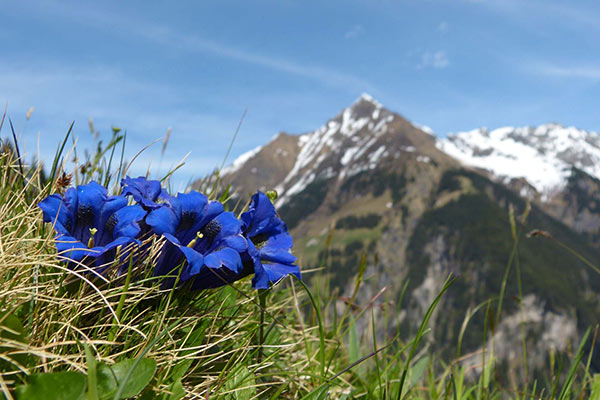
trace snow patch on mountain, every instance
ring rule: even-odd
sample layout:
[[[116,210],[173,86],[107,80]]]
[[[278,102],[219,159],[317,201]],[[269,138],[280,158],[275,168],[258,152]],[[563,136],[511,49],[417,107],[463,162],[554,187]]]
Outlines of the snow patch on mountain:
[[[280,194],[276,205],[280,207],[293,195],[302,191],[320,175],[321,164],[326,160],[330,159],[331,154],[340,153],[338,172],[329,167],[325,169],[329,177],[337,175],[339,179],[358,173],[366,169],[373,168],[382,155],[385,149],[380,147],[371,154],[365,165],[357,165],[356,161],[360,159],[377,142],[377,138],[387,131],[387,125],[395,118],[382,105],[367,94],[362,94],[351,106],[345,109],[333,119],[329,121],[316,131],[300,136],[298,142],[300,151],[293,167],[284,180],[276,189]],[[348,139],[353,146],[347,147]]]
[[[240,169],[246,162],[257,154],[262,148],[262,146],[258,146],[250,151],[244,153],[234,160],[232,164],[226,167],[221,170],[221,174],[224,175],[233,173]],[[275,138],[278,136],[276,134]]]
[[[431,136],[436,136],[434,130],[430,127],[426,125],[422,125],[414,122],[412,122],[412,124],[415,128],[419,129],[424,132],[430,135]]]
[[[546,194],[564,187],[572,166],[578,168],[593,176],[600,178],[600,134],[556,124],[546,124],[536,127],[503,127],[491,131],[485,128],[453,134],[437,141],[436,145],[439,149],[456,158],[465,164],[489,170],[495,175],[502,178],[524,178],[539,192]]]
[[[370,95],[366,93],[362,93],[360,97],[356,100],[350,108],[355,105],[361,102],[362,101],[373,104],[376,108],[377,109],[381,110],[384,106]],[[376,119],[375,115],[373,118]]]

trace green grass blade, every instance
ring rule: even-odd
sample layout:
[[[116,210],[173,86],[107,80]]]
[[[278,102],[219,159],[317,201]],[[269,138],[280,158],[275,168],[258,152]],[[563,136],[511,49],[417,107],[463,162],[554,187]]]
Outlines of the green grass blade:
[[[588,328],[582,339],[579,347],[568,374],[562,389],[558,397],[558,400],[562,400],[566,398],[569,394],[576,370],[582,359],[585,345],[587,341],[588,337],[590,333],[590,328]]]
[[[67,141],[73,129],[75,121],[72,121],[64,138],[59,148],[58,148],[54,158],[52,167],[51,172],[49,178],[50,185],[48,187],[48,192],[52,189],[56,176],[58,165],[65,147]]]
[[[400,380],[397,399],[402,399],[402,394],[408,371],[411,362],[415,354],[418,345],[425,332],[430,319],[442,296],[450,286],[454,283],[457,278],[450,275],[447,279],[442,288],[428,309],[421,323],[407,359],[405,363],[404,369]]]
[[[127,382],[131,377],[134,371],[137,366],[154,345],[171,331],[175,327],[180,324],[181,318],[168,326],[148,344],[135,360],[125,376],[125,377],[120,383],[118,389],[114,395],[113,400],[119,400],[121,397],[126,386]]]
[[[325,378],[325,334],[324,329],[323,322],[319,305],[316,303],[314,298],[311,292],[307,286],[301,279],[295,278],[302,286],[305,290],[315,311],[316,316],[318,325],[319,333],[320,355],[321,360],[320,365],[320,369],[321,377]]]
[[[97,362],[92,352],[92,351],[87,343],[83,343],[85,351],[86,358],[88,370],[87,376],[88,384],[88,400],[98,400],[97,373]]]

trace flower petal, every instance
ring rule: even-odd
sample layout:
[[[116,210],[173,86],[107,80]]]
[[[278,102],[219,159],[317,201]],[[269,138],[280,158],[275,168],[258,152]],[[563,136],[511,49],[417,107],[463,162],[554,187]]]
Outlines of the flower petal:
[[[146,211],[139,205],[132,205],[120,209],[113,214],[116,219],[116,224],[114,227],[113,236],[114,238],[121,237],[128,237],[132,238],[138,235],[140,231],[139,223],[146,215]]]
[[[255,289],[268,289],[270,286],[270,281],[269,277],[264,268],[262,264],[258,258],[254,258],[253,262],[254,264],[254,276],[252,280],[252,287]]]
[[[156,209],[151,211],[146,218],[146,223],[152,228],[153,232],[159,235],[166,233],[175,234],[179,221],[176,212],[170,204],[168,205],[166,204]]]
[[[240,234],[233,235],[222,238],[221,245],[231,248],[241,253],[247,249],[248,243],[246,239]]]
[[[178,193],[177,198],[181,205],[181,211],[178,215],[179,219],[177,229],[177,236],[181,242],[181,243],[186,245],[196,237],[196,233],[202,228],[201,222],[203,218],[205,208],[208,203],[208,199],[205,195],[198,192],[193,191],[189,193]]]
[[[97,231],[93,238],[96,245],[103,245],[108,243],[113,240],[113,235],[116,222],[115,216],[117,211],[127,206],[127,199],[123,196],[110,196],[104,203],[101,210],[97,226],[96,224]],[[127,235],[129,236],[136,236],[135,235]]]
[[[287,264],[291,264],[295,262],[296,258],[290,251],[293,244],[291,236],[287,233],[283,233],[270,237],[259,251],[260,259],[263,260]]]
[[[181,244],[179,240],[176,237],[169,233],[163,233],[163,235],[168,241],[177,246],[181,246]]]
[[[219,227],[219,230],[215,236],[214,234],[214,239],[215,243],[222,241],[225,238],[229,236],[240,235],[241,231],[242,222],[238,219],[235,216],[232,212],[223,212],[212,220],[217,223]]]
[[[201,214],[205,206],[209,203],[207,198],[204,194],[194,191],[187,193],[178,193],[177,197],[181,203],[181,210],[182,214],[184,213],[197,214]],[[202,215],[196,215],[199,217]]]
[[[101,211],[104,204],[107,199],[107,189],[93,181],[88,184],[77,186],[76,191],[77,203],[76,208],[74,225],[71,234],[77,239],[83,243],[87,243],[91,236],[90,229],[95,228],[101,225]]]
[[[59,257],[60,258],[69,261],[71,260],[80,261],[89,254],[89,249],[82,243],[73,237],[69,235],[63,234],[58,234],[55,238],[55,243]]]
[[[262,234],[273,233],[278,233],[284,230],[283,222],[279,218],[273,205],[268,197],[268,196],[259,191],[252,196],[251,203],[248,211],[242,214],[241,218],[244,223],[244,230],[250,238],[251,237]]]
[[[203,268],[199,274],[195,276],[192,286],[193,290],[207,289],[220,287],[234,282],[252,273],[252,269],[245,269],[238,273],[232,271],[226,268],[213,269],[211,268]]]
[[[204,259],[203,255],[188,247],[184,246],[180,246],[179,249],[184,255],[187,262],[187,266],[184,269],[181,275],[181,281],[186,281],[196,275],[200,272],[204,265]]]
[[[298,266],[277,263],[263,262],[260,268],[257,268],[252,283],[253,288],[258,289],[267,289],[271,284],[275,284],[288,275],[292,274],[301,279],[301,274]]]
[[[217,201],[210,201],[206,207],[205,208],[203,218],[201,222],[200,223],[203,227],[208,221],[212,220],[222,213],[224,212],[224,208],[223,204]]]
[[[38,207],[42,210],[44,222],[55,224],[55,230],[60,233],[67,234],[72,224],[73,217],[63,197],[57,194],[54,194],[47,197],[38,203]]]
[[[218,268],[225,267],[231,271],[238,272],[242,270],[243,268],[240,255],[238,252],[233,249],[229,248],[221,248],[223,249],[216,250],[205,256],[204,263],[207,267],[212,268]]]
[[[123,186],[122,195],[124,196],[131,195],[137,203],[141,204],[145,209],[155,209],[161,206],[157,203],[159,199],[166,195],[166,192],[162,189],[160,181],[154,180],[148,180],[144,177],[133,178],[127,177],[121,180],[121,186]]]

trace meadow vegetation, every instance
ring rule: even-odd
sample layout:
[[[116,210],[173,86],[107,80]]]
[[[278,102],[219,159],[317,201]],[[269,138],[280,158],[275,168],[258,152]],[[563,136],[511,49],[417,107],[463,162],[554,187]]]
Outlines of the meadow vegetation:
[[[268,290],[253,290],[250,277],[220,288],[194,291],[185,287],[165,288],[152,274],[163,238],[145,243],[145,255],[130,263],[127,273],[96,274],[73,269],[57,258],[52,227],[43,223],[38,203],[50,193],[62,193],[69,186],[98,181],[115,193],[120,190],[119,183],[127,174],[129,164],[123,159],[126,134],[115,128],[107,144],[99,143],[93,152],[78,153],[68,132],[45,174],[40,163],[27,163],[20,158],[16,138],[3,140],[0,165],[0,392],[8,399],[121,399],[130,398],[174,400],[183,398],[214,399],[498,399],[503,398],[526,399],[600,399],[600,375],[590,373],[590,347],[596,343],[597,328],[591,327],[568,359],[560,359],[540,380],[533,376],[517,386],[501,386],[495,379],[496,360],[492,354],[482,353],[479,374],[457,360],[442,359],[429,351],[425,339],[432,334],[427,326],[438,302],[462,278],[450,276],[424,316],[418,330],[407,333],[376,320],[372,307],[356,307],[355,300],[367,265],[368,249],[348,243],[347,253],[355,259],[354,293],[340,310],[338,298],[323,283],[318,271],[324,265],[302,265],[305,282],[290,276]],[[219,186],[217,176],[202,188],[207,197],[227,203],[229,191]],[[377,216],[367,215],[364,219],[343,221],[344,228],[372,227],[379,223]],[[398,312],[404,306],[401,298],[396,304],[384,305],[383,316]],[[489,313],[502,302],[502,294],[482,308]],[[485,339],[489,326],[468,326]],[[165,187],[177,167],[160,179]],[[359,328],[358,319],[367,320],[368,332]],[[305,199],[305,207],[313,207],[317,199]],[[296,223],[302,213],[290,215],[290,223]],[[243,199],[235,213],[239,215],[248,199]],[[498,287],[503,289],[504,277],[498,276]]]

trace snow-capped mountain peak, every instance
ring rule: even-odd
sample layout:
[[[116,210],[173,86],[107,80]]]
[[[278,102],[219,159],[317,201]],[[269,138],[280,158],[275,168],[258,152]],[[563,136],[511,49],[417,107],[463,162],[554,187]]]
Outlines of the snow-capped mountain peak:
[[[352,108],[361,104],[367,103],[377,108],[383,108],[383,105],[375,99],[370,95],[366,93],[362,93],[352,104],[349,108]]]
[[[287,175],[282,183],[277,186],[276,190],[284,195],[277,201],[279,206],[285,203],[289,197],[301,191],[320,175],[344,177],[368,169],[370,165],[363,165],[357,166],[355,162],[366,153],[381,151],[373,147],[381,135],[385,134],[388,124],[396,117],[370,95],[363,93],[358,99],[317,130],[300,136],[299,141],[300,150],[293,168]],[[342,156],[337,164],[331,162],[330,154],[337,154]],[[376,162],[381,153],[372,161]],[[323,168],[323,163],[328,163],[327,167]]]
[[[533,127],[504,127],[491,130],[484,128],[449,135],[445,138],[438,140],[437,147],[465,164],[489,170],[498,177],[513,178],[525,178],[537,191],[547,194],[564,187],[573,166],[593,176],[600,178],[600,136],[596,133],[551,123]]]
[[[255,185],[261,181],[259,188],[273,188],[281,195],[276,203],[279,207],[313,183],[327,180],[333,185],[340,185],[347,179],[363,172],[380,168],[388,168],[403,160],[412,160],[417,163],[428,164],[431,160],[432,152],[441,154],[434,146],[434,139],[429,135],[400,116],[384,108],[382,104],[365,92],[349,106],[314,131],[300,135],[281,134],[275,137],[267,144],[242,155],[229,166],[222,171],[223,176],[228,175],[230,180],[236,184],[238,188]],[[264,181],[267,174],[269,181]]]
[[[251,186],[259,184],[276,189],[280,195],[277,206],[281,206],[294,196],[305,190],[311,183],[326,180],[339,183],[357,174],[380,167],[389,168],[406,159],[428,164],[433,156],[438,162],[441,158],[452,160],[438,150],[456,159],[448,162],[464,164],[488,170],[506,183],[514,179],[522,178],[541,195],[542,200],[551,198],[563,189],[574,167],[600,180],[600,134],[552,123],[531,127],[503,127],[495,129],[481,128],[449,135],[442,139],[435,139],[431,130],[408,121],[386,109],[368,94],[362,94],[358,99],[316,130],[302,135],[279,134],[267,144],[244,154],[222,171],[223,176],[230,175],[240,184]],[[270,181],[264,181],[268,174]]]

